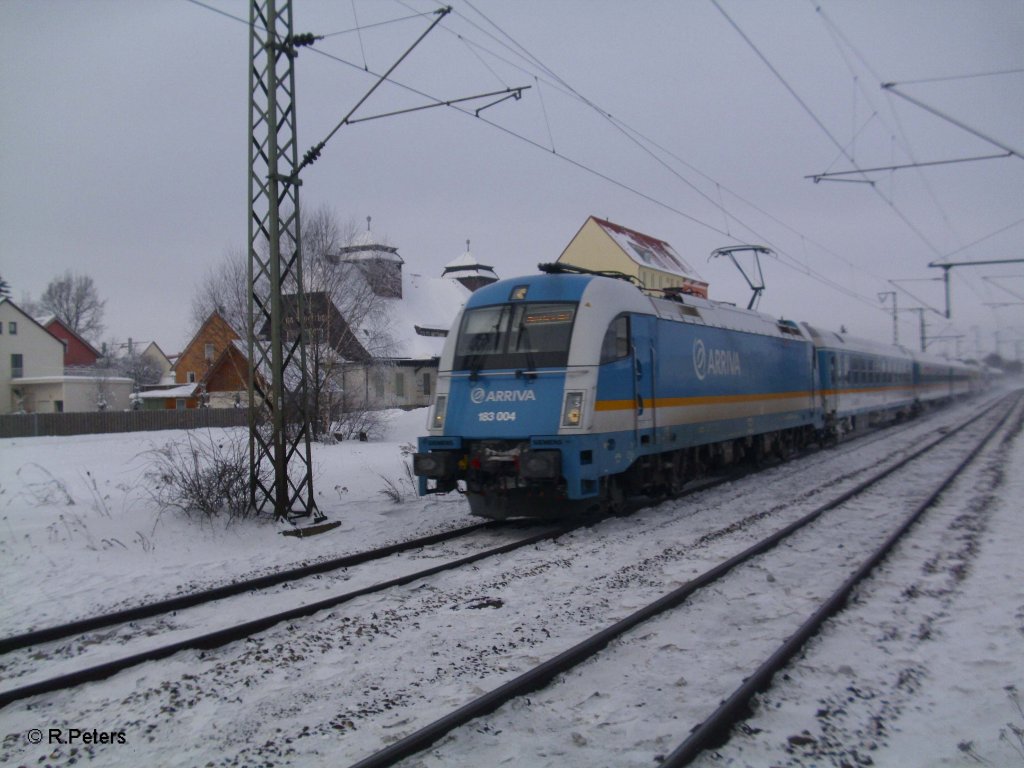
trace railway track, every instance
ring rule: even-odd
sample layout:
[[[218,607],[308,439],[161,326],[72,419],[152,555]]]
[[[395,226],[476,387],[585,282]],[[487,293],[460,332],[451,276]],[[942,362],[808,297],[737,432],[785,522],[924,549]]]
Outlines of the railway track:
[[[933,461],[935,454],[948,449],[950,438],[980,431],[985,432],[965,459],[961,454],[939,484],[912,504],[913,510],[857,563],[837,590],[822,599],[795,632],[785,632],[786,641],[770,652],[755,670],[738,673],[744,680],[719,709],[705,719],[685,741],[664,758],[664,765],[684,765],[722,736],[742,714],[752,695],[765,686],[771,677],[813,635],[827,618],[840,610],[849,594],[976,456],[1000,428],[1021,399],[1018,393],[1012,404],[1002,400],[948,432],[753,545],[583,641],[354,764],[353,768],[388,766],[424,750],[458,729],[471,741],[476,734],[501,732],[501,726],[476,723],[475,729],[461,728],[470,722],[488,716],[515,699],[540,691],[585,661],[595,658],[627,633],[656,620],[700,596],[705,596],[720,586],[735,569],[749,565],[786,542],[797,541],[798,535],[831,511],[857,521],[856,503],[886,483],[889,493],[924,460]],[[835,552],[826,553],[822,572],[834,571]],[[477,754],[478,745],[471,744],[467,752]],[[844,539],[852,543],[863,530]],[[844,563],[853,557],[849,551],[843,555]],[[720,595],[710,600],[723,601]]]
[[[28,631],[0,639],[0,655],[20,649],[66,638],[115,625],[143,620],[252,591],[264,589],[284,583],[358,565],[393,555],[460,538],[480,530],[498,527],[493,522],[484,522],[315,563],[293,568],[279,570],[263,576],[235,581],[229,584],[124,609],[100,614],[60,624]]]
[[[191,635],[183,639],[69,672],[0,691],[0,708],[23,698],[64,689],[92,681],[104,679],[135,665],[168,657],[183,650],[215,648],[265,630],[277,625],[335,607],[358,597],[382,591],[562,535],[577,525],[544,526],[542,531],[464,556],[446,559],[443,563],[372,584],[368,586],[214,631]],[[91,647],[98,641],[87,634],[119,625],[131,625],[137,629],[138,622],[163,616],[285,583],[363,564],[388,557],[458,540],[481,531],[522,527],[521,523],[492,522],[473,525],[297,568],[283,570],[272,574],[125,610],[87,618],[10,637],[0,641],[0,652],[7,654],[48,643],[75,638],[78,642],[69,642],[68,646]],[[4,677],[10,682],[12,678],[8,672]]]
[[[265,687],[282,692],[275,709],[290,741],[307,733],[336,745],[342,765],[372,751],[383,739],[394,738],[404,722],[422,723],[443,705],[435,686],[452,685],[458,702],[482,686],[495,686],[508,677],[504,669],[519,671],[577,641],[589,628],[606,625],[682,579],[664,576],[672,568],[688,575],[691,567],[738,551],[763,531],[789,522],[825,497],[806,475],[828,476],[832,493],[861,479],[875,460],[894,461],[915,444],[953,424],[953,413],[938,412],[931,416],[769,468],[756,478],[725,477],[689,489],[697,503],[666,502],[627,520],[608,520],[582,534],[574,534],[487,564],[471,564],[440,579],[413,575],[406,589],[367,597],[339,610],[326,610],[304,621],[283,620],[246,640],[211,652],[187,653],[103,683],[55,694],[3,710],[8,722],[22,721],[43,710],[66,724],[97,721],[128,723],[145,749],[151,728],[158,727],[166,750],[176,742],[173,732],[195,727],[205,708],[197,702],[215,699],[224,723],[248,720],[247,701]],[[285,738],[272,728],[258,747],[225,744],[217,749],[243,762],[272,763]],[[314,701],[321,720],[303,718],[298,728],[287,725],[294,701]],[[366,584],[370,575],[360,568],[351,583]],[[551,576],[572,589],[553,590]],[[858,448],[875,443],[868,456],[858,455]],[[0,748],[0,763],[16,755]],[[780,503],[764,505],[758,501],[775,496]],[[308,597],[296,589],[290,597]],[[451,635],[452,621],[461,629]]]
[[[478,532],[509,529],[524,525],[525,521],[489,521],[322,561],[171,598],[29,631],[0,639],[0,654],[6,655],[50,643],[65,641],[63,655],[74,655],[75,648],[88,648],[93,656],[108,638],[122,647],[130,643],[135,635],[151,635],[166,631],[169,627],[160,625],[160,618],[237,596],[357,566],[396,555],[462,539]],[[356,598],[405,584],[560,535],[576,526],[550,528],[539,534],[463,557],[454,558],[442,565],[412,572],[406,575],[232,626],[205,633],[192,633],[182,639],[130,654],[122,653],[116,658],[5,690],[0,690],[0,708],[20,699],[103,679],[136,665],[165,658],[183,650],[214,648],[295,619],[337,606]],[[724,484],[737,481],[757,470],[745,468],[725,475],[706,478],[683,491],[675,500],[704,492]],[[9,682],[31,675],[31,671],[11,672],[13,664],[0,659],[0,666]],[[155,629],[147,629],[138,625],[150,619],[157,619]],[[118,626],[129,626],[135,631],[117,632]],[[652,504],[648,501],[637,501],[636,507]],[[865,434],[860,441],[879,439]],[[586,524],[595,525],[599,519],[590,519]]]
[[[0,654],[6,654],[20,649],[68,638],[88,632],[168,614],[196,606],[257,590],[261,590],[302,579],[352,567],[376,560],[463,537],[478,531],[511,527],[527,521],[485,521],[463,527],[296,567],[278,570],[258,577],[237,580],[224,585],[78,619],[65,623],[30,630],[0,639]],[[738,480],[763,468],[744,468],[726,475],[713,476],[692,484],[674,498],[679,499]],[[910,422],[899,426],[892,426],[859,435],[855,440],[841,444],[842,449],[849,446],[861,447],[877,440],[890,440],[920,422]],[[637,507],[660,503],[661,499],[636,501]],[[820,453],[816,448],[803,454],[798,458],[808,458]]]

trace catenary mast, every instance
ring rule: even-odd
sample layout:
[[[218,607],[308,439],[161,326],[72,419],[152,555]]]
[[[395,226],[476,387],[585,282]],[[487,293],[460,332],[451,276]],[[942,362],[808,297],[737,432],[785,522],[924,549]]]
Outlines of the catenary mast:
[[[304,341],[306,337],[302,272],[294,62],[298,46],[312,42],[311,36],[294,36],[291,0],[252,0],[250,11],[249,143],[249,315],[248,319],[250,486],[252,507],[261,512],[271,508],[278,518],[311,516],[320,519],[313,495],[311,464],[309,405]],[[295,311],[286,324],[282,307],[282,292],[295,293]]]

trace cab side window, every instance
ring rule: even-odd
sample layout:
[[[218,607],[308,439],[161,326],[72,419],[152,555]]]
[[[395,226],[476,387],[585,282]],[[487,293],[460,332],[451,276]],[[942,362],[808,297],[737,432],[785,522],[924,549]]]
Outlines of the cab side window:
[[[613,320],[606,331],[602,344],[600,362],[602,364],[620,359],[628,356],[630,351],[629,338],[629,318],[625,315],[620,315]]]

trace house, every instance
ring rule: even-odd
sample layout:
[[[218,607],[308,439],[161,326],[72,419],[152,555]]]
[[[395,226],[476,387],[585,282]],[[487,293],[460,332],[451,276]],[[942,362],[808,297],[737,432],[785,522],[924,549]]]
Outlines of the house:
[[[141,385],[147,386],[159,383],[169,383],[174,380],[171,376],[172,362],[155,341],[136,341],[129,337],[127,342],[116,344],[111,351],[116,358],[121,369],[127,372]]]
[[[392,408],[415,408],[431,404],[435,390],[439,358],[453,320],[471,292],[471,285],[483,285],[497,280],[492,268],[479,263],[468,251],[446,266],[441,277],[431,277],[406,270],[398,248],[378,240],[369,228],[329,257],[336,271],[333,282],[342,287],[331,293],[316,290],[305,294],[305,324],[308,385],[313,391],[325,423],[337,420],[341,413]],[[285,338],[294,340],[298,314],[294,294],[282,297],[285,316]],[[268,322],[258,332],[263,339],[270,337]]]
[[[466,283],[482,285],[497,279],[492,269],[481,264],[467,252],[447,266],[439,278],[404,270],[405,263],[395,247],[379,242],[368,229],[336,255],[339,268],[349,268],[352,274],[345,277],[354,292],[372,292],[373,299],[357,317],[346,317],[356,339],[369,355],[368,359],[349,359],[344,367],[342,386],[348,406],[370,409],[422,407],[431,404],[435,390],[439,358],[453,320],[473,290]]]
[[[452,322],[471,292],[456,280],[404,272],[401,276],[402,298],[381,298],[378,308],[356,327],[356,336],[365,343],[371,355],[370,361],[351,361],[345,368],[343,389],[366,407],[373,409],[393,407],[412,408],[430,405],[435,391],[439,359]]]
[[[235,331],[219,313],[213,312],[175,360],[171,372],[173,378],[171,383],[148,388],[137,395],[144,409],[180,409],[201,407],[244,407],[248,401],[248,355],[246,345]]]
[[[42,317],[36,321],[45,328],[49,333],[62,341],[65,349],[63,364],[65,368],[74,367],[92,367],[103,354],[65,324],[62,320],[53,315]]]
[[[677,254],[667,242],[598,218],[590,216],[558,258],[558,262],[596,271],[613,271],[634,277],[648,290],[674,290],[706,298],[708,286],[690,265]]]
[[[127,409],[134,384],[130,378],[103,375],[91,369],[83,369],[86,375],[67,375],[72,368],[65,369],[66,339],[59,338],[8,299],[3,297],[0,301],[0,413],[41,413]]]
[[[370,355],[356,337],[349,325],[327,292],[323,291],[316,291],[304,294],[305,331],[307,336],[307,344],[316,345],[324,345],[344,359],[351,360],[365,361],[370,359]],[[282,297],[282,307],[284,314],[284,338],[290,340],[294,340],[298,331],[298,313],[295,294],[287,294]],[[263,339],[270,339],[270,325],[268,320],[261,328],[258,335]]]

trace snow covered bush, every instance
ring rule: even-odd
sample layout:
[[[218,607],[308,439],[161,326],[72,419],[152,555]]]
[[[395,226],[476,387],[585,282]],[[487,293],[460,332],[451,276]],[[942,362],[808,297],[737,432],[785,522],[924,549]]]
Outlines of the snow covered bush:
[[[329,431],[337,440],[360,439],[362,435],[370,439],[378,439],[382,437],[391,417],[392,413],[386,410],[375,410],[364,407],[355,407],[349,406],[339,414],[337,419],[332,423]]]
[[[151,485],[149,489],[151,495],[161,510],[174,510],[190,518],[198,516],[201,521],[212,521],[218,518],[226,518],[228,522],[256,515],[250,503],[249,472],[249,454],[247,434],[244,430],[189,430],[185,442],[172,442],[148,452],[149,463],[146,474]]]

